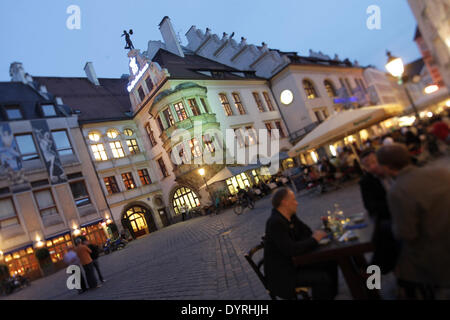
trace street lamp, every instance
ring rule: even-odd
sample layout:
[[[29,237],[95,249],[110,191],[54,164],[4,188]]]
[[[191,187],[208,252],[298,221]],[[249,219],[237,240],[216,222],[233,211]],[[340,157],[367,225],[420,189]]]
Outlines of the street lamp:
[[[203,180],[205,183],[207,192],[211,202],[212,205],[212,202],[213,204],[212,199],[209,189],[207,182],[205,178],[205,175],[206,173],[204,168],[200,168],[198,171],[199,175],[203,178]]]
[[[402,77],[404,72],[404,67],[402,59],[391,55],[391,52],[387,51],[388,60],[386,65],[385,66],[387,70],[393,77],[398,78],[398,83],[403,86],[409,101],[414,111],[417,120],[420,122],[420,117],[416,106],[413,101],[409,92],[404,82]]]

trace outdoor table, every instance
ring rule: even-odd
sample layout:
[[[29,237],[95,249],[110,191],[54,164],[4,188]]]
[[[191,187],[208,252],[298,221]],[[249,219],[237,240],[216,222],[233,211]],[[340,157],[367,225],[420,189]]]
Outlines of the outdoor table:
[[[358,239],[345,242],[340,242],[334,239],[327,245],[321,245],[315,250],[300,256],[293,257],[294,264],[297,266],[305,266],[318,263],[330,261],[335,261],[341,269],[342,273],[354,299],[358,300],[371,299],[380,299],[377,290],[368,290],[366,280],[371,275],[366,273],[367,263],[364,254],[374,251],[374,248],[371,239],[373,228],[373,224],[367,221],[368,226],[362,229],[356,229],[352,231],[357,235]]]

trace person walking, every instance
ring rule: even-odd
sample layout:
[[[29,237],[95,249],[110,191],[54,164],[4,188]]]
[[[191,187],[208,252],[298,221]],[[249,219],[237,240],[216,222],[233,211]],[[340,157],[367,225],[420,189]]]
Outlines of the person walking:
[[[87,246],[82,243],[82,239],[77,237],[76,242],[76,246],[75,251],[77,254],[81,264],[86,274],[87,282],[89,286],[90,290],[101,286],[102,285],[98,284],[95,276],[94,271],[93,261],[90,255],[92,252]]]
[[[396,143],[391,145],[381,147],[376,153],[378,161],[386,174],[387,174],[396,180],[388,193],[388,201],[389,209],[392,215],[394,235],[402,242],[400,254],[395,273],[402,293],[401,298],[412,299],[450,299],[450,199],[449,195],[450,177],[450,171],[448,167],[431,166],[419,168],[412,165],[411,157],[406,146]]]
[[[97,273],[99,279],[102,283],[105,282],[105,281],[101,273],[98,262],[98,259],[100,251],[97,245],[95,245],[91,243],[86,239],[83,242],[83,244],[87,246],[91,251],[90,255],[92,259],[93,266]]]

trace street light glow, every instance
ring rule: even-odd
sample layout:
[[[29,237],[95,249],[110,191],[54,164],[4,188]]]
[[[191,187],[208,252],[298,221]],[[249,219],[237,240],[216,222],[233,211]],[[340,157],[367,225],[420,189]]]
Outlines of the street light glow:
[[[201,175],[199,176],[204,176],[205,174],[205,170],[206,169],[202,168],[198,170],[198,173]]]
[[[425,86],[424,91],[427,95],[428,94],[435,92],[440,89],[439,88],[437,85],[430,85],[426,87]]]
[[[390,58],[388,61],[388,62],[385,67],[390,74],[395,77],[401,77],[404,71],[404,67],[403,62],[401,58],[397,58],[390,56]]]

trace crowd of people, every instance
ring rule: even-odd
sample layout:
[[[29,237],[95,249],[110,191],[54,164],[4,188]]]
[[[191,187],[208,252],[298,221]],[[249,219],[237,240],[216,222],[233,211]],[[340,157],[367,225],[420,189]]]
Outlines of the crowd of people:
[[[438,116],[421,121],[414,126],[394,130],[383,136],[365,141],[362,150],[356,148],[339,150],[339,155],[330,159],[323,158],[317,166],[303,167],[301,168],[311,181],[339,179],[338,173],[360,176],[359,185],[364,206],[375,225],[372,237],[374,252],[370,264],[379,266],[383,275],[393,272],[396,278],[397,299],[450,299],[450,199],[450,163],[446,164],[450,141],[448,112]],[[337,267],[335,261],[313,265],[307,268],[299,268],[294,265],[292,258],[316,249],[322,239],[329,235],[322,230],[313,231],[296,216],[298,203],[292,190],[283,187],[275,193],[272,199],[272,214],[266,224],[264,247],[264,267],[268,288],[274,295],[286,299],[295,299],[295,287],[304,286],[312,287],[312,299],[334,299],[337,293]],[[444,154],[444,166],[424,166],[429,159]]]

